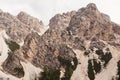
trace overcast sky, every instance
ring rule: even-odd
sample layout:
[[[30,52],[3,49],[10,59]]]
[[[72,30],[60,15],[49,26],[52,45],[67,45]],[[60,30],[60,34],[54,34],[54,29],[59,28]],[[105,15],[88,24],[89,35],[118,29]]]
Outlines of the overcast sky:
[[[46,24],[48,24],[50,18],[54,16],[55,14],[60,13],[61,13],[73,10],[77,10],[82,7],[84,7],[89,3],[95,3],[100,11],[107,14],[112,18],[110,19],[119,24],[120,24],[120,0],[0,0],[0,9],[2,9],[2,10],[10,13],[14,15],[17,15],[20,11],[24,11],[35,17],[36,17],[41,20]]]

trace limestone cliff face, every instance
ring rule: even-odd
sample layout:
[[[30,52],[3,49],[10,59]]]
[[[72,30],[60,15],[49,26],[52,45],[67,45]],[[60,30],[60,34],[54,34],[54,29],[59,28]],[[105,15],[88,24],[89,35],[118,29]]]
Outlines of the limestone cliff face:
[[[28,25],[30,29],[38,32],[41,32],[41,30],[44,26],[43,22],[38,20],[39,19],[35,18],[24,12],[20,12],[17,16],[17,17],[20,21],[26,25]]]
[[[72,11],[70,12],[69,12],[61,14],[56,14],[53,18],[52,16],[52,20],[51,18],[50,21],[49,25],[51,29],[59,29],[57,28],[62,29],[64,29],[68,26],[71,19],[76,13],[76,11]]]
[[[22,12],[18,14],[16,19],[14,20],[18,20],[18,25],[19,23],[26,26],[27,29],[21,29],[26,32],[24,38],[24,45],[20,47],[21,48],[16,50],[10,55],[9,55],[5,62],[4,62],[2,67],[6,72],[11,74],[17,77],[24,77],[24,75],[20,74],[18,76],[18,72],[16,72],[16,67],[23,68],[23,66],[20,62],[30,63],[36,67],[42,69],[46,68],[50,70],[61,70],[64,76],[61,77],[61,80],[118,80],[119,77],[117,73],[118,71],[117,62],[119,61],[120,36],[119,29],[120,31],[120,26],[116,24],[111,21],[109,16],[105,14],[100,12],[97,8],[95,4],[91,3],[86,6],[86,7],[82,8],[77,11],[72,11],[67,13],[59,14],[55,15],[50,21],[49,26],[50,26],[48,30],[41,36],[36,33],[40,31],[39,27],[43,26],[43,24],[36,19],[27,14]],[[20,36],[16,35],[18,39],[25,33],[23,32],[24,33]],[[74,61],[77,57],[77,60],[74,64]],[[12,63],[13,66],[9,67]],[[15,28],[15,34],[17,30]],[[10,23],[8,27],[11,26]],[[8,22],[5,21],[8,25]],[[29,32],[26,30],[30,30]],[[4,17],[3,19],[0,20],[4,20]],[[113,71],[110,70],[113,69]],[[108,73],[110,72],[111,74]]]
[[[71,19],[70,24],[68,28],[73,35],[78,36],[82,36],[86,38],[86,39],[90,39],[94,37],[95,39],[95,37],[99,39],[101,39],[107,41],[113,40],[115,39],[114,34],[112,30],[112,23],[109,17],[108,15],[107,17],[107,15],[100,12],[97,8],[95,4],[88,4],[87,7],[79,9],[75,16]]]
[[[32,32],[33,31],[40,32],[42,31],[40,31],[41,29],[42,27],[43,29],[43,25],[44,26],[42,22],[39,22],[39,20],[30,16],[27,14],[23,12],[19,13],[17,17],[5,12],[0,12],[0,28],[5,29],[7,33],[11,38],[13,40],[17,42],[22,42],[28,34]]]

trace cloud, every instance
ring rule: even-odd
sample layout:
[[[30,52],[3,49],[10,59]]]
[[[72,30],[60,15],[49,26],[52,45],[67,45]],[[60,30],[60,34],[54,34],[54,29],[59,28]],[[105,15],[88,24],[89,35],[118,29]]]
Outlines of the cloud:
[[[120,4],[119,6],[120,0],[0,0],[0,8],[4,11],[10,12],[11,14],[16,15],[21,11],[24,11],[30,14],[31,15],[36,17],[40,19],[41,21],[42,19],[44,23],[47,24],[49,23],[49,19],[55,15],[55,14],[60,13],[61,13],[73,10],[77,10],[82,7],[84,7],[89,3],[93,2],[94,4],[95,2],[99,9],[99,10],[103,12],[109,14],[113,21],[120,23],[120,14],[119,16],[120,12],[119,10]]]

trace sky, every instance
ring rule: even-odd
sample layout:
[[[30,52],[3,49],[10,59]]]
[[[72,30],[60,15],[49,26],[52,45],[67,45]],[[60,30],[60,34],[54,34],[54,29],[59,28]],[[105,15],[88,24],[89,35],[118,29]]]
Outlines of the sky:
[[[108,14],[111,18],[111,20],[119,24],[120,24],[120,0],[0,0],[0,9],[1,9],[6,12],[8,12],[14,15],[16,15],[21,11],[27,12],[29,14],[39,19],[40,20],[42,20],[46,25],[48,24],[50,19],[56,14],[70,11],[75,10],[76,10],[76,11],[82,7],[84,7],[88,4],[91,3],[95,3],[100,11],[103,13]]]

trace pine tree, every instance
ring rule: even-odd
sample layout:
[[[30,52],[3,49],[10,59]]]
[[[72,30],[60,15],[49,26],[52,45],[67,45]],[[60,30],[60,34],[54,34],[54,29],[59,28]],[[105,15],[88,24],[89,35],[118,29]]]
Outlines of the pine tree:
[[[90,80],[94,80],[95,78],[95,77],[92,64],[91,60],[89,60],[88,63],[88,78],[89,76]]]

